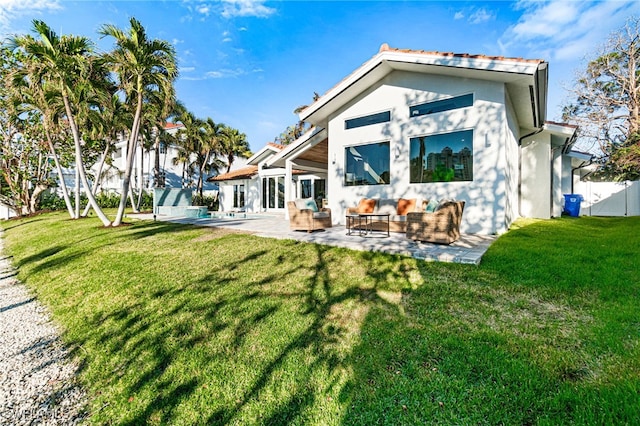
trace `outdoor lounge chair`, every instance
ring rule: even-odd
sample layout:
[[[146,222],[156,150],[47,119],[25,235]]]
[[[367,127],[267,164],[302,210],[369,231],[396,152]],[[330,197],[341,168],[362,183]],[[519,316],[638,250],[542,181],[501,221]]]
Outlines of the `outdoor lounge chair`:
[[[312,200],[297,200],[287,202],[290,225],[290,230],[303,230],[309,232],[332,227],[331,210],[328,208],[317,209],[317,207],[313,208],[316,203]]]
[[[459,228],[465,203],[464,201],[450,201],[441,204],[433,213],[421,212],[409,212],[407,215],[407,228],[406,235],[409,239],[442,244],[450,244],[459,239],[460,235]]]

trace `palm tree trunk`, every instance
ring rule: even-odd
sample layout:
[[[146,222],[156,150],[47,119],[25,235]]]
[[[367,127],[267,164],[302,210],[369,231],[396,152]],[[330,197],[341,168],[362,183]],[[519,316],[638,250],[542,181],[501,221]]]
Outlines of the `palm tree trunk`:
[[[71,109],[67,95],[63,90],[62,96],[67,116],[72,132],[75,146],[76,168],[78,171],[81,179],[86,190],[89,202],[104,225],[105,226],[111,225],[111,223],[97,203],[91,191],[91,188],[87,179],[82,158],[82,150],[77,127],[72,114]]]
[[[75,209],[74,216],[79,219],[80,200],[81,202],[80,193],[80,174],[77,163],[76,165],[75,178]]]
[[[160,185],[160,144],[159,129],[156,134],[155,143],[155,147],[154,170],[154,187],[159,189]]]
[[[123,179],[122,192],[118,209],[113,225],[113,226],[117,226],[121,225],[126,205],[126,201],[131,180],[131,176],[134,160],[134,153],[136,148],[139,126],[140,128],[140,124],[142,109],[142,90],[138,90],[138,103],[137,105],[131,132],[127,146],[128,149],[127,154],[124,178]]]
[[[94,197],[97,195],[98,189],[100,185],[100,179],[105,162],[107,156],[109,151],[109,142],[107,141],[106,147],[103,153],[102,158],[99,164],[98,170],[96,174],[96,180],[94,183],[92,190]],[[83,212],[81,217],[86,217],[88,213],[91,206],[89,202]]]
[[[74,213],[72,204],[69,195],[62,171],[57,153],[53,144],[50,137],[46,122],[45,122],[44,126],[45,128],[45,132],[49,149],[53,158],[60,182],[60,186],[63,194],[63,198],[71,219],[77,219]]]
[[[144,186],[144,148],[141,148],[140,166],[139,181],[139,192],[135,206],[132,205],[133,209],[135,213],[140,213],[140,208]]]

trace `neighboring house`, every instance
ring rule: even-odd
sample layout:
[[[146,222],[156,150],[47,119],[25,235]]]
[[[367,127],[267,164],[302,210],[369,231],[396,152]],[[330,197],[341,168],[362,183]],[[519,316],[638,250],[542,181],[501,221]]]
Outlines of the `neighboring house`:
[[[267,167],[268,161],[285,149],[285,146],[274,143],[268,143],[263,148],[247,159],[244,165],[229,172],[210,178],[209,182],[217,182],[220,186],[219,193],[220,211],[279,212],[284,211],[287,198],[285,192],[286,186],[293,186],[296,197],[313,198],[321,205],[326,195],[326,169],[291,170],[289,181],[290,185],[285,183],[286,170],[282,168]]]
[[[179,157],[179,149],[175,146],[161,142],[157,154],[154,146],[147,151],[138,145],[132,172],[132,186],[138,189],[142,178],[143,187],[148,190],[156,187],[154,180],[155,156],[160,155],[160,187],[172,188],[195,187],[198,175],[189,177],[186,171],[187,164],[181,163],[174,164],[174,159]],[[124,173],[127,151],[127,138],[121,138],[115,145],[115,150],[112,156],[112,163],[110,167],[105,165],[100,182],[100,187],[103,191],[114,192],[120,192]],[[167,123],[163,129],[174,136],[184,126],[179,123]],[[205,178],[204,191],[214,191],[219,188],[214,184],[206,184],[206,176]],[[97,171],[98,163],[91,167],[95,175]]]
[[[540,60],[393,49],[384,44],[377,54],[300,113],[300,119],[314,126],[295,142],[281,148],[269,145],[252,157],[244,175],[216,177],[226,197],[224,209],[243,208],[249,211],[284,210],[285,201],[304,197],[323,198],[332,210],[333,224],[344,224],[346,209],[357,204],[361,197],[443,199],[466,200],[461,230],[467,233],[493,234],[505,232],[517,217],[547,218],[561,216],[565,194],[572,191],[573,169],[581,160],[571,156],[571,149],[576,137],[576,126],[546,121],[548,63]]]

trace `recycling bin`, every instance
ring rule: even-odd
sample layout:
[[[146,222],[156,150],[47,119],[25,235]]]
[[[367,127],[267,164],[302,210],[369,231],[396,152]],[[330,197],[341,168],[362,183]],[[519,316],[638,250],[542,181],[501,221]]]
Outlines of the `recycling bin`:
[[[578,194],[564,194],[565,199],[565,203],[563,212],[568,215],[574,217],[578,217],[580,213],[580,206],[583,199],[582,195]]]

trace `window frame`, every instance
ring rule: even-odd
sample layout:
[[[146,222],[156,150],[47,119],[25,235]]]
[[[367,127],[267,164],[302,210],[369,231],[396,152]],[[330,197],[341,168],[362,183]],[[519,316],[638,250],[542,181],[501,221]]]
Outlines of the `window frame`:
[[[379,112],[351,118],[345,119],[344,124],[345,130],[349,130],[357,128],[364,127],[377,124],[386,123],[391,121],[391,110],[388,110]],[[378,117],[384,115],[384,118],[378,119]]]
[[[475,96],[473,92],[464,94],[453,96],[422,103],[409,106],[409,117],[411,118],[435,114],[443,112],[473,107],[475,102]],[[470,104],[464,104],[459,106],[455,105],[451,107],[447,107],[447,104],[457,100],[461,100],[468,97],[472,98]],[[431,106],[431,108],[427,107]]]
[[[409,137],[409,184],[449,183],[454,182],[472,182],[474,179],[473,167],[474,159],[474,150],[475,128],[466,128],[453,130]],[[430,138],[463,133],[467,133],[469,131],[471,139],[469,146],[463,146],[458,152],[454,152],[452,156],[456,156],[464,149],[470,148],[471,153],[470,158],[470,178],[466,179],[458,178],[459,179],[441,180],[417,180],[413,180],[414,173],[413,170],[414,165],[413,164],[412,147],[413,141],[422,138],[426,140]],[[430,152],[425,149],[425,157],[422,168],[426,171],[425,164],[428,161],[428,155],[431,153],[437,153],[437,151]],[[460,163],[452,163],[455,177],[455,165]],[[428,146],[428,142],[425,141],[425,146]],[[450,148],[448,143],[446,147]]]
[[[389,185],[391,182],[391,140],[382,140],[382,141],[362,143],[361,144],[345,145],[344,147],[344,164],[343,185],[344,187],[355,186],[368,186]],[[382,175],[386,172],[388,172],[387,181],[372,183],[363,183],[362,180],[354,180],[355,183],[351,183],[347,178],[350,172],[348,171],[349,163],[348,154],[352,148],[369,146],[370,145],[387,145],[387,165],[386,163],[387,170],[383,171]],[[384,177],[379,175],[380,179]],[[363,174],[362,178],[364,178]]]

